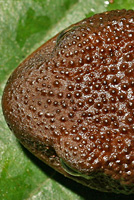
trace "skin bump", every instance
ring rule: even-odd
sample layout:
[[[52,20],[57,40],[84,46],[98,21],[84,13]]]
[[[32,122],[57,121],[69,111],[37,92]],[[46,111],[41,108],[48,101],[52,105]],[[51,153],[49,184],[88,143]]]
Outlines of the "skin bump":
[[[19,65],[11,75],[5,87],[2,99],[2,106],[5,119],[9,127],[20,141],[27,149],[44,162],[62,174],[79,182],[91,188],[106,192],[111,192],[127,194],[134,193],[134,88],[134,10],[114,10],[95,15],[70,26],[41,46]]]

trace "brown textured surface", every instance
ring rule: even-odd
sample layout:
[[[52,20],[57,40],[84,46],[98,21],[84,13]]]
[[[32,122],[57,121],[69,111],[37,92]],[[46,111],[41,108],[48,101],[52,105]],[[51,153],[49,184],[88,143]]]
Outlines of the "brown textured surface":
[[[91,187],[104,191],[109,191],[127,193],[134,193],[134,100],[134,11],[118,10],[95,15],[72,26],[53,38],[41,47],[23,62],[14,72],[8,81],[4,92],[2,101],[3,111],[6,121],[11,129],[19,139],[21,143],[39,158],[63,174]],[[61,158],[66,164],[86,177],[92,177],[89,180],[85,178],[72,176],[66,173],[62,167],[59,158]]]

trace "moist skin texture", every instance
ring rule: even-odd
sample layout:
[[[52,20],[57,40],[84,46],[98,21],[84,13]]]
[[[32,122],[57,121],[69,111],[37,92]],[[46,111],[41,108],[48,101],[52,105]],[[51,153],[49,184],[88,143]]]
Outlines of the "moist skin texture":
[[[116,10],[95,15],[71,26],[54,37],[38,49],[25,60],[19,66],[13,73],[6,84],[2,100],[3,112],[8,125],[22,144],[37,157],[61,173],[87,186],[101,191],[121,193],[127,194],[134,193],[134,11]]]

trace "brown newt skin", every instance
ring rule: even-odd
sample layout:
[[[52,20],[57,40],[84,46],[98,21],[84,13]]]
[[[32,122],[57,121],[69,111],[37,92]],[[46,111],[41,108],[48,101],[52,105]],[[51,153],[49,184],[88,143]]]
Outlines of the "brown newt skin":
[[[7,123],[9,127],[24,146],[36,156],[44,162],[59,172],[89,187],[102,191],[129,194],[134,192],[134,90],[134,10],[116,10],[95,15],[71,26],[44,44],[19,65],[11,75],[6,85],[3,95],[2,102],[3,112]]]

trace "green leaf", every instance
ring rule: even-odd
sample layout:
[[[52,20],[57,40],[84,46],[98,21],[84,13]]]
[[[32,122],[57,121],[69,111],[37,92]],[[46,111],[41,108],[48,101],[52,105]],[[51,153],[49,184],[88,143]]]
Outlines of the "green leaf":
[[[103,11],[115,9],[120,9],[124,8],[129,9],[134,9],[134,4],[133,0],[115,0],[113,4],[109,4],[109,1],[99,0],[54,0],[6,0],[4,1],[0,1],[0,100],[1,102],[2,93],[7,80],[12,71],[17,67],[19,63],[38,47],[58,32],[70,25],[84,18]],[[108,194],[95,191],[80,185],[71,180],[68,179],[59,174],[44,164],[32,155],[25,149],[22,147],[15,137],[10,131],[7,126],[3,116],[1,106],[0,108],[0,199],[3,200],[45,200],[83,200],[104,199],[102,200],[111,199],[120,199],[118,198],[126,199],[127,197],[120,195]]]

